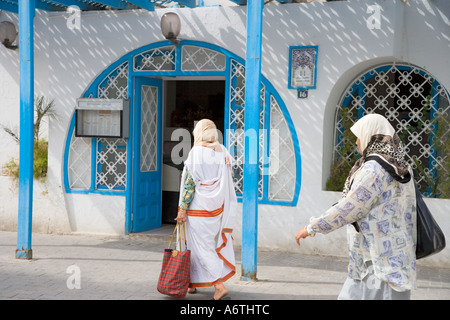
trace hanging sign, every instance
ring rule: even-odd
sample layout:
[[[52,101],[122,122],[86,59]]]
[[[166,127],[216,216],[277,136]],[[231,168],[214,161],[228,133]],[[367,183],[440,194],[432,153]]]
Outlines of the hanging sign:
[[[85,98],[83,99],[77,99],[76,112],[76,126],[75,135],[78,137],[96,137],[119,138],[128,138],[129,132],[129,100],[117,99],[99,99]]]
[[[288,88],[293,89],[316,89],[317,62],[318,46],[296,46],[289,48],[289,73]]]

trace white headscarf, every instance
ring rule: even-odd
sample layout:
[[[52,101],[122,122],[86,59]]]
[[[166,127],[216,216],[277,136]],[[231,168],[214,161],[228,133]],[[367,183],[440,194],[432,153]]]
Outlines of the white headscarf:
[[[208,147],[212,149],[217,151],[221,151],[219,147],[220,147],[218,140],[218,134],[216,126],[212,120],[206,119],[201,119],[196,125],[193,131],[194,139],[194,146],[201,146]]]
[[[373,135],[381,134],[382,135],[387,135],[393,137],[395,133],[395,130],[386,118],[381,115],[377,114],[368,114],[363,117],[356,122],[350,129],[360,141],[361,151],[364,152],[368,145]]]
[[[368,114],[357,121],[350,129],[360,141],[362,156],[355,164],[350,171],[347,179],[344,185],[343,195],[346,196],[350,188],[353,174],[360,168],[369,156],[372,156],[372,159],[380,163],[389,173],[394,179],[402,183],[406,183],[410,180],[411,176],[409,172],[409,166],[405,158],[405,150],[399,137],[395,130],[389,122],[384,116],[377,114]]]

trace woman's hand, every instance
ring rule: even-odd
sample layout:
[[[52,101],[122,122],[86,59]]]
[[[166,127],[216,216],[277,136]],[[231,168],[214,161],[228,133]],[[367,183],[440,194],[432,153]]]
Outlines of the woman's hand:
[[[186,222],[186,210],[179,209],[178,211],[178,215],[177,216],[174,220],[175,220],[179,223],[181,224],[185,222]]]
[[[300,246],[300,239],[303,239],[309,236],[309,234],[307,230],[307,226],[304,227],[297,231],[296,235],[295,233],[295,238],[298,245]]]

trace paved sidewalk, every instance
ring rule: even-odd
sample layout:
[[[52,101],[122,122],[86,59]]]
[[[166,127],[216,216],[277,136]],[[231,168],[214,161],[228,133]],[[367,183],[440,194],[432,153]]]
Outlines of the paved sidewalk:
[[[55,235],[33,234],[33,260],[19,260],[14,257],[16,246],[16,232],[0,232],[0,299],[52,299],[65,300],[80,299],[84,300],[135,299],[168,300],[174,299],[157,293],[156,286],[161,266],[162,254],[170,238],[168,228],[161,228],[159,233],[118,236]],[[314,256],[277,252],[258,252],[258,282],[240,281],[240,252],[236,251],[237,274],[226,283],[232,300],[335,300],[345,279],[347,263],[346,259]],[[412,292],[413,300],[450,299],[450,269],[442,269],[418,267],[418,289]],[[199,288],[197,294],[186,296],[187,300],[208,300],[212,298],[213,288]]]

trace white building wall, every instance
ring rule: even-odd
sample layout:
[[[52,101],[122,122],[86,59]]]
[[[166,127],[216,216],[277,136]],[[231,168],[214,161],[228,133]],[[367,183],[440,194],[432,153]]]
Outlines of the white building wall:
[[[61,185],[60,181],[52,179],[50,174],[45,183],[35,181],[33,193],[34,200],[33,207],[33,231],[45,233],[65,233],[70,232],[64,199],[62,198]],[[19,51],[6,49],[2,44],[0,46],[0,124],[18,130],[20,126],[19,55]],[[0,181],[0,230],[8,230],[12,231],[17,229],[18,195],[18,184],[7,175],[5,164],[12,159],[19,160],[19,145],[0,127],[0,140],[2,147],[0,154],[0,166],[1,170]],[[35,96],[43,96],[50,98],[48,86],[49,80],[49,62],[48,21],[47,14],[42,11],[37,11],[35,21]],[[0,21],[12,21],[18,29],[18,18],[16,14],[5,12],[0,12]],[[41,124],[41,137],[48,137],[48,121]],[[54,169],[50,166],[49,173]]]
[[[410,0],[406,5],[402,1],[386,0],[369,1],[356,0],[348,2],[267,5],[264,11],[262,73],[274,86],[284,101],[296,128],[302,156],[302,186],[297,207],[260,205],[259,209],[258,242],[259,248],[343,256],[347,255],[346,234],[344,228],[326,236],[319,235],[312,239],[306,239],[298,249],[293,236],[297,230],[308,222],[310,217],[321,215],[340,198],[340,193],[323,191],[331,163],[334,126],[334,111],[342,93],[352,80],[367,69],[383,62],[403,61],[418,65],[436,77],[441,84],[450,90],[450,2],[443,0],[426,1]],[[81,30],[67,28],[68,14],[52,13],[38,16],[36,25],[37,69],[36,80],[38,88],[50,98],[55,99],[59,118],[51,122],[49,130],[49,176],[44,187],[48,192],[40,193],[34,209],[40,213],[40,207],[46,208],[45,212],[36,214],[35,220],[36,228],[53,232],[123,233],[125,222],[125,196],[84,195],[65,194],[63,189],[62,164],[65,141],[76,98],[80,97],[97,75],[127,52],[147,44],[163,40],[159,25],[160,18],[166,11],[176,11],[181,18],[182,26],[180,38],[208,42],[225,48],[241,57],[245,57],[246,28],[246,7],[215,7],[211,8],[116,12],[90,12],[81,14]],[[317,83],[317,89],[309,90],[309,98],[302,100],[297,99],[295,90],[287,89],[289,46],[319,45]],[[4,114],[7,107],[17,111],[8,115],[11,122],[18,121],[18,60],[15,53],[0,47],[0,91],[0,111]],[[426,199],[446,234],[450,236],[450,200]],[[0,228],[11,228],[17,218],[17,205],[14,201],[0,204]],[[371,5],[378,5],[381,9],[380,29],[369,29],[365,23],[372,14],[366,10]],[[450,265],[450,248],[420,263]],[[0,177],[1,197],[17,197],[17,190],[10,188],[9,177]],[[8,153],[16,152],[17,147],[0,131],[0,138]],[[240,246],[242,221],[239,213],[234,233],[235,243]],[[0,160],[4,162],[8,157],[2,152]],[[49,45],[42,47],[40,40]]]

